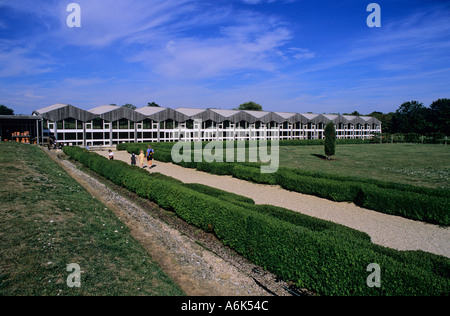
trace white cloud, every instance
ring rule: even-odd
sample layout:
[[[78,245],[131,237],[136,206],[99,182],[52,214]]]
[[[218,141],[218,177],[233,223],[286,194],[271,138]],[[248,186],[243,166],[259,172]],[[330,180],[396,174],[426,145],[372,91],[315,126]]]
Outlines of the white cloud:
[[[65,24],[68,14],[65,3],[53,0],[37,4],[35,1],[25,0],[20,4],[0,0],[0,5],[6,5],[16,10],[35,14],[47,25],[48,31],[43,34],[38,33],[32,38],[16,39],[24,45],[30,40],[37,45],[45,43],[46,48],[53,44],[53,50],[63,51],[71,46],[82,48],[86,53],[107,54],[113,49],[115,54],[123,54],[125,62],[138,62],[161,75],[203,78],[250,70],[275,71],[282,60],[284,46],[292,39],[292,34],[279,18],[249,10],[242,10],[230,4],[211,4],[190,0],[125,0],[110,2],[102,0],[76,0],[81,8],[81,28],[70,28]],[[33,59],[15,51],[16,60],[23,59],[23,70],[18,64],[6,66],[0,74],[27,74],[29,68],[31,73],[50,70],[40,58]],[[297,54],[295,58],[310,58],[310,55],[301,56]]]
[[[54,65],[49,60],[49,59],[43,56],[37,56],[33,54],[34,48],[24,47],[16,47],[9,49],[7,48],[11,46],[8,41],[0,41],[0,49],[0,77],[12,77],[28,75],[34,75],[51,72]]]
[[[221,36],[206,39],[188,38],[174,38],[158,48],[151,48],[130,57],[130,61],[142,62],[157,72],[158,74],[171,77],[198,78],[230,74],[241,71],[250,70],[274,71],[277,67],[275,60],[278,51],[291,37],[289,30],[281,28],[270,30],[250,30],[245,26],[234,30],[240,35],[236,37],[226,32]]]
[[[300,48],[290,48],[289,50],[293,53],[293,57],[298,60],[303,60],[312,59],[316,57],[316,54],[308,49]]]
[[[160,75],[172,77],[193,78],[201,78],[232,74],[241,71],[252,70],[273,71],[277,69],[277,62],[281,60],[279,52],[292,38],[292,34],[277,18],[265,16],[247,11],[235,11],[225,6],[225,10],[211,11],[202,10],[195,15],[195,21],[191,21],[190,16],[169,26],[164,26],[153,31],[136,34],[127,39],[127,43],[138,43],[142,46],[136,53],[131,52],[126,60],[142,63]],[[200,36],[194,30],[199,27],[209,29]]]

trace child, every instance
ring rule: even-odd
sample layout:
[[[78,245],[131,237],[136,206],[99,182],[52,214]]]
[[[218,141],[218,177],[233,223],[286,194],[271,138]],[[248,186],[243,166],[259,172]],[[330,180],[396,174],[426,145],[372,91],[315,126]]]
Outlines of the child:
[[[131,164],[132,166],[136,166],[136,156],[134,152],[133,152],[131,156]]]
[[[142,168],[144,168],[144,163],[145,155],[142,149],[140,152],[139,158],[141,165]]]
[[[114,160],[114,155],[112,151],[113,150],[109,150],[109,160]]]

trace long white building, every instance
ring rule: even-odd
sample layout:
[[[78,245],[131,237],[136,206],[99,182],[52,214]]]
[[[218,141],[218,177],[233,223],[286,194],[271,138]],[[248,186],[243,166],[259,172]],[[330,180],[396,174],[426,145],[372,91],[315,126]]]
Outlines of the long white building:
[[[42,130],[48,130],[55,135],[57,142],[68,145],[89,146],[112,146],[120,143],[139,142],[203,141],[282,139],[323,139],[325,125],[330,121],[334,123],[338,138],[363,139],[372,137],[376,133],[381,133],[381,122],[375,118],[366,116],[353,116],[329,114],[297,113],[208,109],[144,107],[134,110],[120,106],[104,105],[86,111],[68,104],[56,104],[34,111],[33,115],[41,117]]]

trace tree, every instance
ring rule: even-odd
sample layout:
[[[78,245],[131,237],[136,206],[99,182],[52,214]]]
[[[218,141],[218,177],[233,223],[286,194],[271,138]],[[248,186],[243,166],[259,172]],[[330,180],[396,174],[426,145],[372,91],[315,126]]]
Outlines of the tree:
[[[237,109],[238,110],[246,110],[259,111],[263,111],[263,109],[261,105],[251,101],[250,102],[244,103],[240,105]]]
[[[431,127],[431,123],[427,119],[427,108],[423,104],[416,101],[412,101],[403,103],[395,113],[392,118],[392,132],[395,133],[413,133],[411,132],[422,134],[427,133]]]
[[[14,115],[14,110],[9,108],[4,105],[0,105],[0,115]]]
[[[160,107],[160,105],[159,105],[154,102],[149,103],[151,102],[149,102],[147,106],[152,107]]]
[[[128,109],[135,110],[137,107],[131,104],[126,104],[122,106],[128,108],[130,108]]]
[[[331,156],[335,155],[336,139],[336,132],[334,124],[330,121],[326,126],[324,131],[325,139],[325,155],[326,155],[328,160],[329,160]]]
[[[369,116],[374,117],[380,121],[382,125],[382,129],[384,133],[391,133],[392,129],[392,118],[394,114],[394,112],[390,112],[385,114],[381,112],[375,111],[370,114],[369,115]]]
[[[446,135],[450,135],[450,99],[438,99],[431,104],[429,111],[429,120],[432,122],[434,131],[440,133],[442,133]]]
[[[362,116],[359,112],[355,110],[356,111],[354,111],[350,113],[344,113],[341,115],[345,115],[358,116]]]

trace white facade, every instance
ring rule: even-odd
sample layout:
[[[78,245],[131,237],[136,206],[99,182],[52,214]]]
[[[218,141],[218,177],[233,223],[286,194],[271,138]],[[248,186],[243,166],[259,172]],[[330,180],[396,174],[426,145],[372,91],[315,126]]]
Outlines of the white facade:
[[[248,140],[265,140],[276,139],[285,140],[308,139],[323,139],[325,126],[330,121],[334,123],[338,139],[363,139],[370,138],[376,133],[381,133],[381,122],[372,117],[358,116],[347,116],[331,114],[295,113],[223,110],[217,109],[194,109],[180,108],[175,110],[171,109],[154,107],[144,107],[134,111],[126,108],[114,106],[102,106],[86,111],[66,104],[57,104],[34,112],[44,118],[44,129],[48,128],[55,136],[58,142],[68,145],[91,146],[113,146],[121,143],[144,142],[201,141]]]

